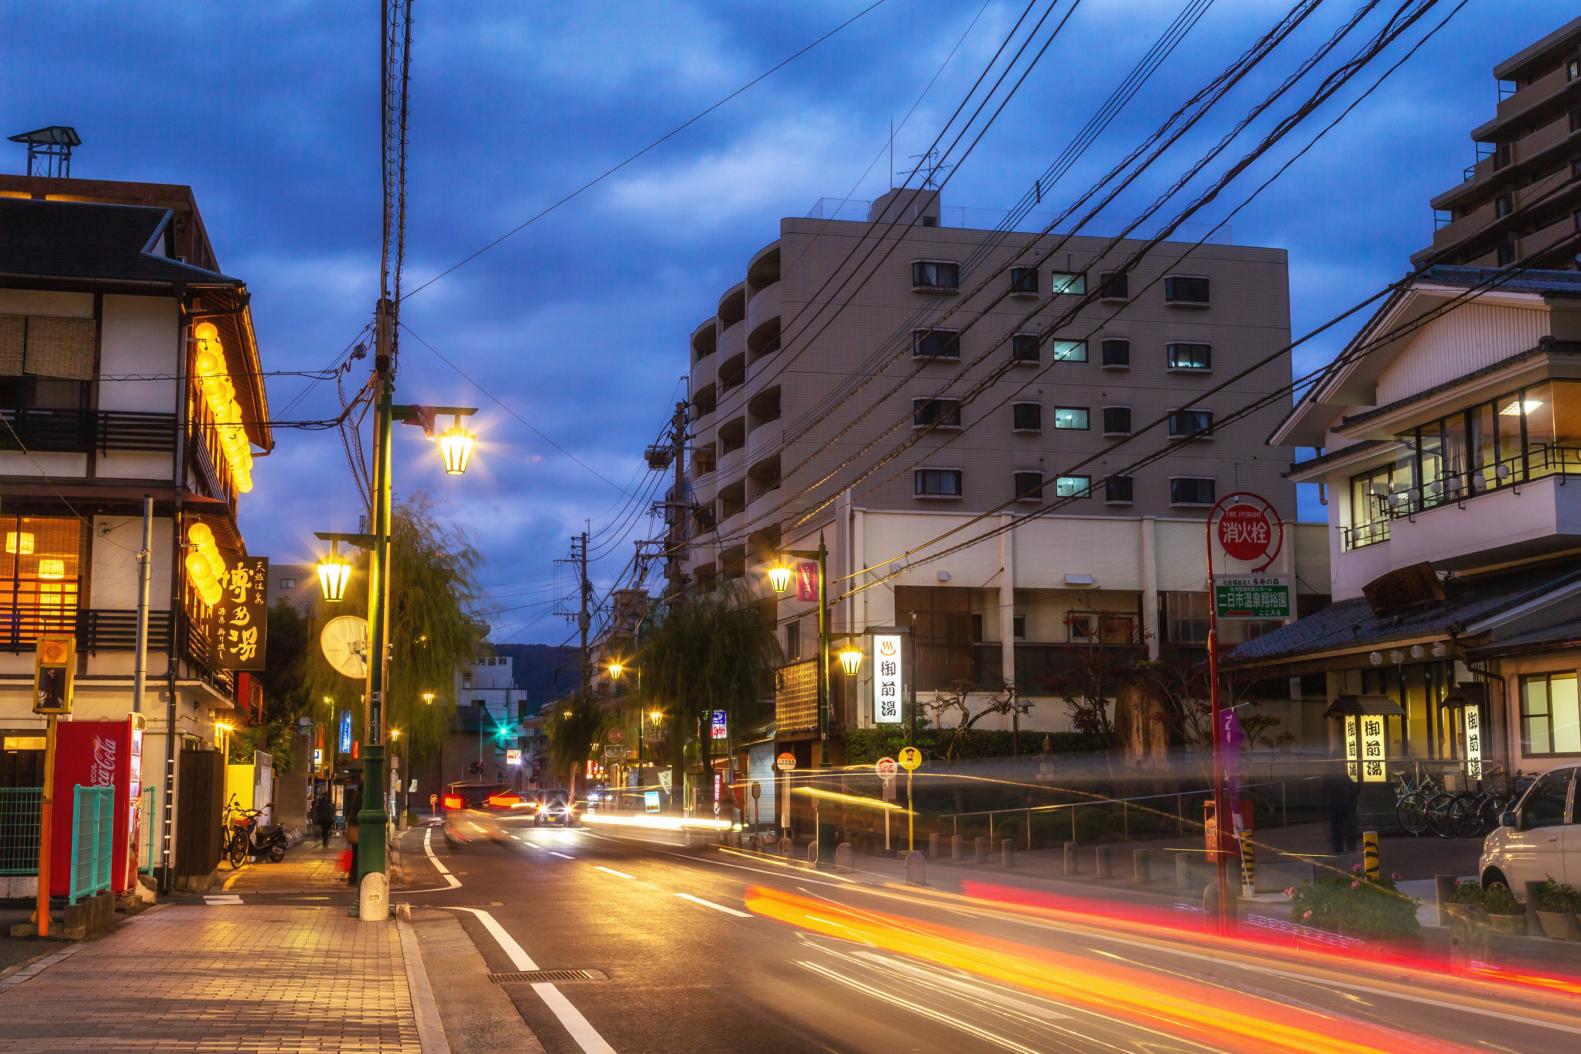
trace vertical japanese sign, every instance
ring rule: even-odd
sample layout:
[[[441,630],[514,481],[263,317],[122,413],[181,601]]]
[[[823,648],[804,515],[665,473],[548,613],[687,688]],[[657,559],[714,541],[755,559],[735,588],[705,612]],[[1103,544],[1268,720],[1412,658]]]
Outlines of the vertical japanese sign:
[[[1361,735],[1362,783],[1386,782],[1385,762],[1386,758],[1385,726],[1384,717],[1375,715],[1364,715],[1360,718]]]
[[[902,656],[902,636],[898,634],[874,634],[873,639],[874,720],[876,724],[899,724],[902,720],[902,702],[904,695]]]
[[[1223,775],[1227,794],[1232,801],[1239,799],[1239,761],[1240,753],[1245,737],[1236,709],[1232,707],[1222,711],[1220,715],[1220,734],[1223,763]]]
[[[1480,707],[1473,705],[1464,707],[1465,752],[1466,770],[1468,778],[1478,780],[1482,779],[1482,753]]]
[[[728,737],[727,724],[727,711],[715,709],[711,714],[711,720],[710,739],[715,740],[724,740]]]
[[[1360,782],[1360,749],[1358,719],[1355,715],[1349,715],[1344,718],[1346,761],[1346,772],[1352,782]]]
[[[350,754],[352,750],[352,716],[349,710],[342,713],[340,723],[338,739],[339,743],[339,753]]]
[[[221,581],[223,597],[207,611],[208,635],[212,643],[214,667],[237,671],[259,671],[265,668],[267,620],[267,581],[268,559],[264,557],[241,557],[228,567]]]
[[[816,602],[818,598],[819,578],[819,564],[814,561],[804,561],[797,564],[795,568],[795,575],[798,601],[811,602]]]

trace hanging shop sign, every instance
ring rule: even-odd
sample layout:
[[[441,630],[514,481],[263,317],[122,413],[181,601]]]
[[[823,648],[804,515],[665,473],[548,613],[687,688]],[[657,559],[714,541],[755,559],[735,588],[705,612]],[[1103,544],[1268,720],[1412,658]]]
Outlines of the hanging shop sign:
[[[873,634],[873,661],[874,721],[878,724],[899,724],[902,720],[902,702],[904,695],[902,652],[902,634]]]
[[[1361,715],[1359,719],[1361,727],[1360,740],[1362,775],[1362,783],[1379,783],[1386,782],[1386,742],[1384,717],[1375,715]]]
[[[728,739],[727,722],[727,711],[717,709],[712,711],[711,720],[710,738],[715,741]]]
[[[214,668],[236,671],[260,671],[264,669],[267,641],[267,581],[268,561],[267,557],[239,557],[219,575],[220,591],[217,601],[207,605],[201,623],[205,635],[209,641]]]
[[[1480,708],[1474,705],[1469,705],[1464,708],[1465,753],[1466,773],[1469,779],[1478,780],[1482,779],[1482,748]]]
[[[1346,771],[1349,778],[1352,782],[1360,782],[1360,757],[1359,718],[1353,715],[1347,715],[1344,719],[1346,757]]]

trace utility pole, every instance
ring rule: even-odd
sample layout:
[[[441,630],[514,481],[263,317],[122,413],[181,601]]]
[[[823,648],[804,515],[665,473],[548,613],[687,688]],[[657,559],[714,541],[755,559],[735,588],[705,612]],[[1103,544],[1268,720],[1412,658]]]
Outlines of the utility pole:
[[[135,633],[134,678],[132,708],[134,713],[141,713],[146,679],[148,630],[151,583],[151,562],[153,498],[145,494],[143,500],[141,545],[137,557],[139,581],[139,597]]]
[[[688,402],[677,401],[671,423],[670,442],[673,467],[672,515],[670,529],[671,558],[674,562],[673,591],[684,597],[686,590],[685,550],[688,531],[689,504],[685,499],[685,460],[684,455],[688,421]]]
[[[589,636],[590,621],[588,605],[592,588],[588,578],[587,569],[589,532],[585,531],[572,539],[572,559],[577,563],[578,589],[580,599],[578,621],[580,639],[579,696],[584,702],[589,696],[589,673],[590,669]]]

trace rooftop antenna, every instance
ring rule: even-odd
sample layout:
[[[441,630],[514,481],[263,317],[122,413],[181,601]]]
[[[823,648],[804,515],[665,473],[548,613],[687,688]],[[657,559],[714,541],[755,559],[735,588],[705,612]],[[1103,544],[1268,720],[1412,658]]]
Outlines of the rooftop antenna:
[[[938,178],[939,174],[955,167],[953,163],[940,163],[938,150],[934,148],[922,154],[909,156],[913,159],[918,160],[920,164],[904,174],[908,176],[915,173],[918,167],[924,171],[923,189],[933,190],[939,189]],[[902,170],[895,170],[896,174],[902,174]]]
[[[26,144],[28,148],[27,175],[51,178],[66,178],[70,176],[71,153],[73,148],[81,145],[80,137],[73,127],[55,125],[9,136],[9,141]]]

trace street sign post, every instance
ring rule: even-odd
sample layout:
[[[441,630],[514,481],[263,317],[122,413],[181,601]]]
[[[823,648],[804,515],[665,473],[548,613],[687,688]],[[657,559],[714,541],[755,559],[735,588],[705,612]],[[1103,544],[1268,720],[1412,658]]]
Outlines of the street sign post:
[[[921,766],[923,760],[921,751],[913,746],[906,746],[898,753],[897,764],[906,771],[907,795],[908,851],[915,851],[914,826],[914,805],[912,777],[915,770]]]
[[[775,763],[776,769],[785,774],[783,791],[780,795],[781,808],[780,825],[782,836],[789,836],[791,823],[791,810],[790,805],[791,791],[789,774],[796,768],[796,759],[793,753],[786,751],[777,755]]]
[[[882,787],[881,798],[887,802],[893,799],[893,783],[898,771],[898,765],[895,759],[887,756],[880,758],[875,764],[875,771],[881,781]],[[891,849],[890,810],[886,808],[883,812],[884,818],[884,847],[887,854]]]
[[[1287,619],[1291,617],[1292,611],[1290,579],[1287,575],[1217,575],[1214,579],[1214,598],[1217,618],[1238,620]]]

